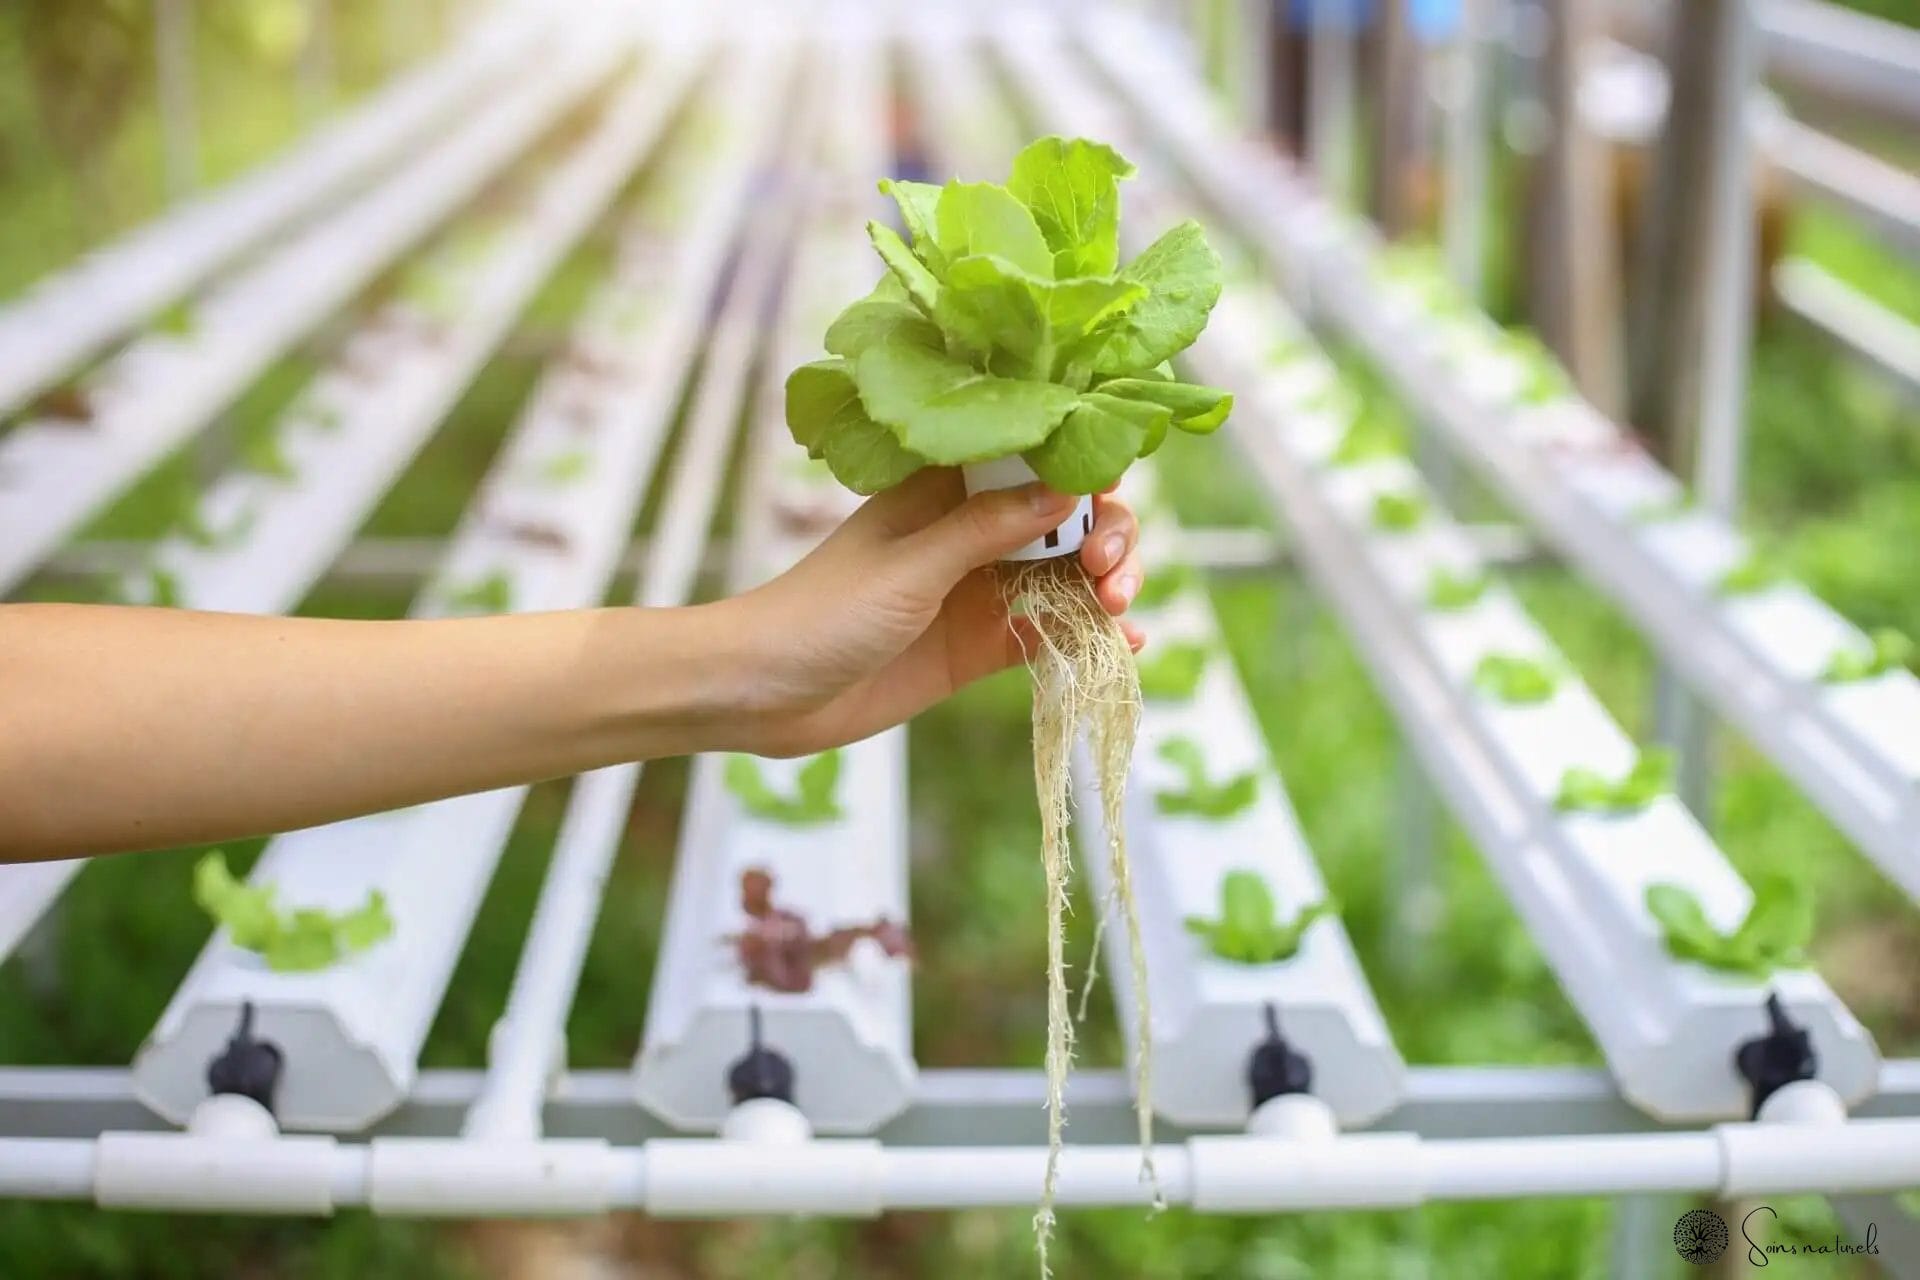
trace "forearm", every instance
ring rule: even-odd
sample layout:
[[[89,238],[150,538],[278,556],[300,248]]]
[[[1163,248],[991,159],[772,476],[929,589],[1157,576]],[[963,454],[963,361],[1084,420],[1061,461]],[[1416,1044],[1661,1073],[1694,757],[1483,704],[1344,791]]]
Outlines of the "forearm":
[[[691,752],[744,740],[753,711],[754,658],[741,651],[750,631],[720,606],[675,610],[613,609],[442,621],[368,622],[272,618],[164,610],[25,605],[0,607],[0,860],[36,859],[175,845],[286,830],[463,793],[565,775],[618,762]]]

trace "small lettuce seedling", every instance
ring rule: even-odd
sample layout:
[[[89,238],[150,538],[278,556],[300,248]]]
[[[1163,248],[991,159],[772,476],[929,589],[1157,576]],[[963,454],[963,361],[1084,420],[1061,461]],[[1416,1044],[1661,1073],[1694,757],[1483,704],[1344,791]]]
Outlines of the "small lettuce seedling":
[[[43,418],[64,426],[91,426],[94,418],[94,405],[88,383],[82,375],[74,375],[40,393],[33,401],[27,413],[28,418]]]
[[[563,487],[576,483],[589,475],[592,469],[592,455],[584,449],[571,449],[555,455],[540,462],[533,470],[533,477],[537,483],[552,487]]]
[[[1405,457],[1409,451],[1406,434],[1401,424],[1396,418],[1377,411],[1364,411],[1353,417],[1331,456],[1332,466],[1345,467],[1381,459]]]
[[[1214,955],[1233,962],[1255,966],[1289,961],[1298,951],[1308,928],[1319,919],[1337,915],[1337,904],[1330,899],[1305,906],[1289,921],[1279,921],[1271,892],[1262,877],[1248,869],[1228,872],[1221,881],[1219,919],[1212,920],[1192,915],[1185,920],[1186,930],[1203,939]]]
[[[810,825],[839,819],[844,813],[834,797],[842,765],[840,750],[833,749],[813,757],[797,771],[793,795],[782,795],[769,786],[753,756],[735,754],[729,757],[724,770],[724,783],[750,815],[786,825]]]
[[[145,599],[140,602],[153,607],[175,608],[181,606],[182,598],[178,576],[170,570],[155,565],[148,573]]]
[[[1822,681],[1829,683],[1846,683],[1870,679],[1904,668],[1914,660],[1915,645],[1911,638],[1895,628],[1878,628],[1869,635],[1869,644],[1865,650],[1848,649],[1833,654],[1822,673]]]
[[[216,529],[207,521],[202,508],[202,495],[197,485],[184,477],[173,497],[173,510],[170,522],[171,530],[193,546],[208,549],[221,549],[236,545],[245,539],[257,522],[258,512],[255,508],[245,509],[226,529]]]
[[[843,962],[860,939],[871,938],[890,957],[912,958],[912,942],[905,927],[883,917],[867,925],[843,926],[817,936],[800,914],[772,904],[773,876],[762,868],[750,868],[741,874],[741,906],[749,921],[746,929],[723,940],[732,946],[748,983],[784,993],[803,993],[811,990],[816,971],[822,966]]]
[[[1197,585],[1197,576],[1191,566],[1181,562],[1173,562],[1156,569],[1143,583],[1133,601],[1133,607],[1140,609],[1156,609],[1164,606],[1179,594]]]
[[[198,326],[192,300],[181,299],[166,307],[152,319],[151,328],[154,332],[175,337],[190,337]]]
[[[1185,790],[1163,790],[1155,797],[1159,812],[1168,816],[1192,816],[1221,821],[1251,806],[1258,796],[1258,774],[1253,771],[1244,772],[1222,782],[1215,782],[1208,777],[1204,753],[1198,743],[1187,737],[1173,737],[1162,743],[1158,755],[1181,770],[1185,781]]]
[[[510,612],[512,608],[512,582],[504,571],[496,570],[481,579],[449,588],[442,599],[450,610],[466,613],[494,614]]]
[[[275,902],[276,888],[271,885],[249,885],[233,877],[220,850],[206,853],[195,867],[194,900],[218,923],[226,928],[233,945],[261,954],[270,969],[281,972],[310,972],[326,969],[355,952],[363,951],[392,936],[394,928],[383,894],[373,889],[360,907],[343,915],[316,908],[281,909]]]
[[[1444,567],[1434,569],[1428,580],[1425,596],[1428,607],[1436,611],[1449,612],[1462,610],[1477,604],[1491,584],[1491,577],[1483,571],[1456,572]]]
[[[1721,575],[1715,585],[1715,594],[1725,597],[1734,597],[1758,593],[1779,583],[1784,577],[1783,571],[1771,558],[1756,550],[1741,562]]]
[[[1475,686],[1499,701],[1511,704],[1533,704],[1549,701],[1557,689],[1558,677],[1554,669],[1540,660],[1517,655],[1496,653],[1484,656],[1475,668],[1473,680]]]
[[[1558,403],[1573,395],[1573,387],[1558,357],[1530,330],[1514,328],[1506,331],[1500,342],[1502,352],[1519,363],[1525,371],[1518,397],[1521,403],[1534,406]]]
[[[1661,927],[1667,951],[1676,958],[1761,981],[1778,969],[1803,966],[1813,929],[1812,901],[1789,876],[1773,875],[1762,879],[1755,889],[1751,907],[1741,924],[1729,934],[1713,926],[1697,896],[1676,884],[1655,884],[1646,889],[1645,900],[1648,912]]]
[[[1376,529],[1394,533],[1404,533],[1416,529],[1425,518],[1428,510],[1428,500],[1420,492],[1410,490],[1403,492],[1386,492],[1376,495],[1371,506],[1371,522]]]
[[[1142,696],[1151,701],[1166,702],[1187,702],[1194,697],[1210,656],[1208,647],[1199,643],[1183,642],[1167,645],[1138,662],[1138,675]]]
[[[284,452],[283,444],[273,424],[269,424],[248,434],[241,446],[241,461],[245,469],[285,483],[297,479],[297,471]]]
[[[1692,511],[1697,504],[1691,494],[1683,490],[1673,496],[1645,501],[1635,506],[1628,514],[1628,522],[1637,526],[1652,525],[1675,519]]]
[[[1671,790],[1675,763],[1672,751],[1661,747],[1643,749],[1628,772],[1618,779],[1610,778],[1598,771],[1580,767],[1569,768],[1563,775],[1555,802],[1556,808],[1569,812],[1583,811],[1610,814],[1624,814],[1638,812]]]

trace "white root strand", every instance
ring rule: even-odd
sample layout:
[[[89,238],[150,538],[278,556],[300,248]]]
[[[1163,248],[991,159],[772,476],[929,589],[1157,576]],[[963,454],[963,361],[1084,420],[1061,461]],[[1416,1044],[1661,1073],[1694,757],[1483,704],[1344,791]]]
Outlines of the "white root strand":
[[[1113,896],[1125,918],[1133,971],[1138,1029],[1135,1057],[1136,1097],[1144,1176],[1159,1187],[1151,1161],[1150,1024],[1144,960],[1125,844],[1124,809],[1125,787],[1139,721],[1140,699],[1136,669],[1123,632],[1096,600],[1089,580],[1073,558],[1002,565],[1002,589],[1033,624],[1040,644],[1028,657],[1034,688],[1032,721],[1036,787],[1043,837],[1042,857],[1048,915],[1048,1031],[1045,1061],[1048,1107],[1048,1155],[1041,1199],[1034,1221],[1042,1278],[1049,1277],[1048,1251],[1065,1119],[1064,1083],[1071,1066],[1075,1030],[1067,996],[1064,926],[1071,861],[1069,777],[1073,747],[1085,730],[1105,820]]]

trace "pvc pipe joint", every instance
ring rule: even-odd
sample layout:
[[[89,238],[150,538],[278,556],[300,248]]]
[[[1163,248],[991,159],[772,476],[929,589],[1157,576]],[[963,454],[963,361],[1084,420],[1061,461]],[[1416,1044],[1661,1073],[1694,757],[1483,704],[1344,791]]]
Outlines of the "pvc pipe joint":
[[[758,1143],[786,1147],[807,1142],[813,1137],[811,1125],[804,1114],[791,1102],[775,1097],[749,1098],[736,1105],[724,1119],[720,1128],[720,1136],[726,1140]]]
[[[1288,1093],[1277,1095],[1256,1107],[1249,1118],[1246,1132],[1252,1137],[1297,1142],[1327,1142],[1338,1137],[1337,1121],[1330,1107],[1321,1099],[1306,1093]]]
[[[1075,553],[1093,528],[1093,501],[1091,495],[1081,495],[1069,517],[1043,537],[1001,557],[1003,561],[1025,562],[1052,558]],[[964,464],[962,471],[966,492],[970,495],[997,490],[1014,488],[1037,481],[1039,477],[1021,457],[1015,455],[982,462]]]

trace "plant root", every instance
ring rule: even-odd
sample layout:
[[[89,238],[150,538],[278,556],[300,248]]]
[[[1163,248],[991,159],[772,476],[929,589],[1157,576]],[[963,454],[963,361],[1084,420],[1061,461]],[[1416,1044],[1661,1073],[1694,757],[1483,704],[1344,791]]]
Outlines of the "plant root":
[[[1127,929],[1136,1004],[1136,1108],[1142,1152],[1142,1176],[1154,1184],[1156,1206],[1161,1200],[1151,1158],[1150,1025],[1144,961],[1125,842],[1124,807],[1126,783],[1140,717],[1140,693],[1133,656],[1117,621],[1104,611],[1076,557],[1000,564],[999,579],[1011,611],[1025,615],[1038,639],[1027,657],[1033,683],[1032,729],[1036,788],[1042,827],[1042,859],[1048,917],[1048,1028],[1046,1052],[1048,1152],[1041,1200],[1034,1221],[1043,1280],[1049,1275],[1048,1254],[1064,1125],[1064,1084],[1071,1065],[1075,1028],[1067,993],[1064,926],[1070,869],[1071,771],[1074,750],[1084,732],[1102,810],[1110,872],[1110,905],[1118,905]]]

